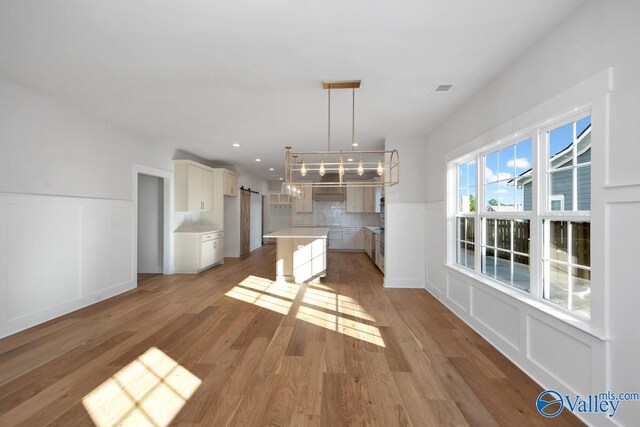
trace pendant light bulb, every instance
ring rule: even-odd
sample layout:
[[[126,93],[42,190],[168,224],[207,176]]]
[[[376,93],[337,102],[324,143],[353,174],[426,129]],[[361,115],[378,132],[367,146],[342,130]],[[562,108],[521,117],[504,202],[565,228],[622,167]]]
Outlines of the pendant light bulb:
[[[359,176],[362,176],[364,174],[364,170],[362,160],[360,160],[358,166],[357,172]]]
[[[321,162],[319,170],[319,174],[320,176],[324,176],[325,174],[325,169],[324,162],[322,159]]]
[[[379,159],[377,167],[377,174],[380,176],[382,176],[383,172],[383,169],[381,161]]]
[[[305,161],[303,161],[301,166],[300,173],[303,177],[307,175],[307,171],[306,166],[304,162]]]

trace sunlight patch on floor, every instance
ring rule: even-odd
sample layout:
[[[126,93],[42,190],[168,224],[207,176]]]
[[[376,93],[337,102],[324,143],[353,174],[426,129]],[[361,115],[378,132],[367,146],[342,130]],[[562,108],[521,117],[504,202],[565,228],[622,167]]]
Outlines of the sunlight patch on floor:
[[[352,298],[347,296],[315,289],[306,288],[308,289],[304,292],[303,302],[308,304],[327,309],[334,310],[339,313],[349,315],[370,321],[375,321],[374,316],[369,315],[361,305]]]
[[[295,315],[296,319],[307,322],[331,331],[336,332],[383,347],[385,346],[378,328],[365,322],[375,322],[374,318],[354,299],[348,296],[338,294],[334,291],[328,292],[322,289],[316,283],[312,286],[280,281],[274,281],[254,276],[248,276],[224,295],[248,303],[285,315]],[[296,299],[302,288],[302,295],[296,303]]]
[[[385,345],[378,328],[374,326],[369,325],[319,310],[304,306],[300,306],[296,315],[296,319],[302,320],[335,332],[380,346],[385,348]]]
[[[226,296],[286,315],[288,314],[292,305],[294,299],[299,289],[299,285],[280,282],[274,282],[264,279],[257,278],[254,276],[249,276],[225,294]]]
[[[169,425],[180,410],[201,384],[202,381],[156,347],[152,347],[83,398],[83,405],[94,422],[98,427],[120,425],[141,425],[164,426]]]
[[[263,292],[267,292],[271,294],[292,300],[295,298],[300,288],[300,285],[279,281],[275,282],[270,280],[261,278],[254,276],[249,276],[237,285]]]

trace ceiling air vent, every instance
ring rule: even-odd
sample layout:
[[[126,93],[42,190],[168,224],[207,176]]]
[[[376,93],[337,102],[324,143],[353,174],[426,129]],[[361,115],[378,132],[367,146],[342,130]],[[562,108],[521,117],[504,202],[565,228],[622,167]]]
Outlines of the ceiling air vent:
[[[444,92],[448,91],[452,88],[453,84],[441,84],[437,86],[434,91],[437,92]]]

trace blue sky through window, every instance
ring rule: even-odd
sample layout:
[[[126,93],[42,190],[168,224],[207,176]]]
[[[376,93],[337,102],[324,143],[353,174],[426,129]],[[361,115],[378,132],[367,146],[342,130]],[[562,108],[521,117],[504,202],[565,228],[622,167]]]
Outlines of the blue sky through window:
[[[513,178],[529,172],[532,166],[532,139],[527,139],[517,144],[511,145],[495,152],[489,153],[485,158],[485,199],[488,204],[493,198],[501,205],[505,206],[505,210],[523,210],[523,193],[522,188],[518,189]]]

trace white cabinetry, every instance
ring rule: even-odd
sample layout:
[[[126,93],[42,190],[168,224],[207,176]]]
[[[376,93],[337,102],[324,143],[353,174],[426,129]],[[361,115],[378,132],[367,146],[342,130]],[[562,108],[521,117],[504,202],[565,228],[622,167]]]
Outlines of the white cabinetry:
[[[203,165],[189,161],[175,161],[175,211],[211,211],[213,199],[213,173],[211,169]]]
[[[340,250],[355,250],[359,251],[366,250],[366,230],[362,227],[344,227],[340,228],[331,228],[329,234],[329,249]]]
[[[342,240],[343,236],[343,232],[341,228],[331,228],[328,235],[329,243],[329,249],[343,249],[343,242]]]
[[[209,240],[207,241],[202,241],[201,245],[199,269],[204,269],[213,264],[215,258],[214,251],[215,253],[214,240]]]
[[[375,259],[374,261],[377,267],[384,273],[384,257],[380,252],[380,234],[376,233],[374,239],[375,237]]]
[[[376,187],[368,187],[363,189],[363,212],[370,213],[380,213],[380,189],[377,185]]]
[[[350,213],[356,213],[363,212],[364,207],[364,203],[363,192],[364,188],[347,185],[346,194],[346,211]]]
[[[290,204],[292,203],[291,198],[290,196],[285,194],[279,193],[271,193],[273,194],[269,194],[269,203],[272,204]]]
[[[297,213],[309,213],[313,212],[313,207],[312,188],[307,188],[302,190],[302,196],[294,199],[294,208]]]
[[[363,187],[349,186],[348,184],[346,194],[346,211],[349,213],[380,213],[380,187],[377,186],[373,187]]]
[[[373,237],[373,233],[370,229],[363,228],[364,248],[365,251],[371,259],[373,255],[372,250]]]
[[[193,232],[176,232],[174,237],[175,243],[175,265],[176,273],[197,273],[223,261],[224,246],[223,231],[211,231],[207,232],[195,231]]]
[[[342,243],[342,249],[349,250],[353,250],[357,249],[356,244],[356,240],[357,228],[343,228]]]
[[[356,241],[355,245],[356,245],[355,249],[358,250],[364,250],[365,248],[365,228],[361,228],[363,227],[357,229],[356,234]]]
[[[223,172],[223,194],[226,196],[238,196],[239,191],[238,186],[238,175],[234,172],[225,169]]]

